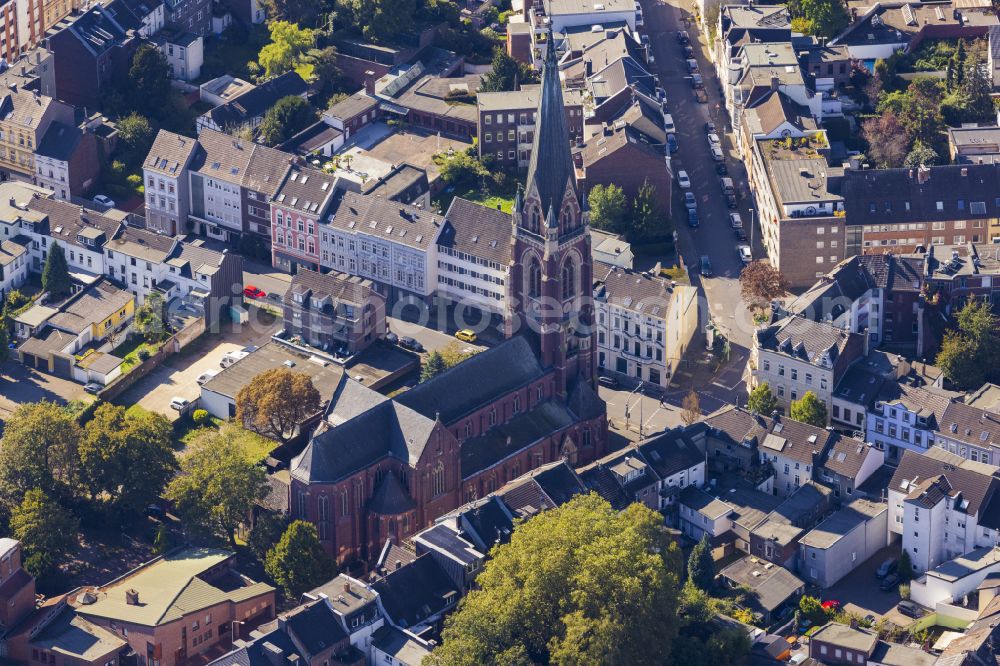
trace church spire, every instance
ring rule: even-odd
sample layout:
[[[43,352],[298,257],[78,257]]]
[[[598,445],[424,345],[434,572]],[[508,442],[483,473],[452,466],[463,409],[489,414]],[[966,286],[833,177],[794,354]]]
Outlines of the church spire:
[[[546,55],[543,64],[540,96],[536,117],[536,129],[527,177],[527,189],[537,188],[542,211],[546,212],[551,208],[559,211],[567,187],[575,188],[574,170],[569,143],[570,138],[567,126],[553,31],[550,23],[548,34]]]

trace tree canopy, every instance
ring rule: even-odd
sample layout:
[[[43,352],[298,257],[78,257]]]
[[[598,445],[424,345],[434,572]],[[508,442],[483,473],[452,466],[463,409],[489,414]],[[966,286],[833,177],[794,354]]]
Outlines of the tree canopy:
[[[140,112],[161,118],[165,108],[170,106],[169,102],[173,92],[171,85],[171,70],[165,56],[153,44],[145,43],[138,47],[133,57],[128,74],[128,83],[123,92],[128,96],[126,104],[127,109]]]
[[[693,548],[688,558],[688,580],[695,586],[704,591],[709,592],[713,590],[715,585],[715,563],[712,554],[712,547],[706,533],[703,537]]]
[[[637,192],[631,207],[631,224],[625,233],[631,242],[646,241],[667,236],[671,231],[667,217],[662,207],[654,185],[650,183],[647,178]]]
[[[483,92],[497,92],[512,91],[522,84],[537,82],[537,76],[531,68],[513,58],[503,49],[497,48],[494,52],[490,70],[482,78],[479,90]]]
[[[550,663],[555,664],[603,663],[661,664],[668,659],[678,629],[677,602],[679,550],[662,529],[662,516],[638,503],[618,513],[604,500],[592,494],[578,497],[517,526],[510,542],[496,548],[477,580],[477,586],[462,601],[457,611],[446,622],[443,645],[428,658],[431,664],[454,665]]]
[[[276,545],[266,555],[265,570],[290,598],[295,599],[303,593],[331,579],[334,574],[333,561],[322,548],[314,525],[301,519],[292,522],[284,532]]]
[[[42,273],[42,288],[55,300],[59,300],[71,294],[72,286],[67,260],[63,246],[58,241],[53,241],[49,249]]]
[[[300,424],[308,417],[317,413],[320,408],[320,395],[308,374],[282,367],[265,371],[256,376],[238,392],[236,399],[236,420],[249,430],[284,443],[294,436]]]
[[[147,342],[154,343],[163,339],[167,332],[164,320],[164,301],[162,295],[158,292],[152,292],[145,297],[142,304],[136,310],[134,317],[134,326],[137,331],[142,334]]]
[[[258,55],[258,62],[263,71],[264,78],[269,79],[288,72],[296,68],[307,51],[315,45],[316,37],[316,31],[306,28],[300,28],[297,24],[284,20],[276,20],[269,23],[270,42],[261,49]]]
[[[167,487],[166,496],[178,505],[186,528],[212,533],[227,538],[235,547],[235,531],[255,503],[267,496],[268,488],[264,469],[247,457],[245,443],[240,440],[248,434],[237,427],[208,432],[192,442],[186,455],[181,459],[180,472]]]
[[[612,183],[608,185],[598,184],[591,189],[588,195],[588,202],[590,210],[590,223],[592,227],[615,233],[622,233],[626,230],[629,211],[629,203],[621,187]]]
[[[290,95],[281,99],[265,113],[258,130],[260,139],[266,145],[273,146],[287,140],[316,121],[317,113],[305,99],[295,95]]]
[[[365,37],[377,42],[384,41],[399,33],[404,32],[412,27],[412,22],[417,6],[416,0],[337,0],[336,7],[349,19],[350,24],[361,30]]]
[[[800,399],[791,403],[790,414],[791,419],[822,428],[826,427],[828,418],[826,406],[817,397],[813,391],[807,391]]]
[[[37,578],[50,575],[58,564],[73,547],[78,529],[78,523],[68,511],[39,489],[35,488],[26,493],[21,503],[11,512],[10,525],[13,536],[21,542],[25,553],[23,565],[27,571]]]
[[[949,330],[945,334],[936,361],[948,379],[964,390],[969,390],[977,388],[988,381],[1000,381],[1000,338],[997,334],[998,318],[993,314],[989,304],[976,299],[970,299],[956,315],[957,330]]]
[[[752,307],[762,307],[766,305],[772,300],[783,296],[788,293],[789,282],[780,271],[767,262],[758,260],[752,262],[743,268],[739,278],[742,296],[745,302]]]
[[[760,415],[769,416],[778,408],[778,403],[770,388],[768,383],[764,382],[753,389],[750,393],[748,398],[747,409],[750,411]]]
[[[38,488],[49,497],[69,497],[78,474],[78,446],[80,431],[76,420],[67,409],[53,402],[43,400],[36,403],[26,403],[19,406],[6,424],[3,438],[0,442],[0,498],[8,511],[22,502],[27,491]]]
[[[702,416],[700,406],[700,399],[698,393],[693,389],[682,399],[682,410],[681,417],[686,425],[691,425],[700,420]]]

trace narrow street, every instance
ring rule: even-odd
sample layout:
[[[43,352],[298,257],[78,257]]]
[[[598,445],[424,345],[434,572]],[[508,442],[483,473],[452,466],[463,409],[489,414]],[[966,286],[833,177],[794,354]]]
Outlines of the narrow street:
[[[713,121],[723,144],[726,164],[739,196],[737,212],[741,215],[745,232],[754,239],[754,259],[764,255],[759,243],[759,230],[751,231],[750,199],[746,171],[735,150],[732,134],[725,132],[727,125],[718,78],[706,52],[706,40],[694,25],[686,26],[683,19],[693,19],[690,7],[653,0],[640,0],[643,6],[645,26],[652,45],[655,64],[649,66],[666,92],[667,104],[675,124],[678,149],[671,157],[674,176],[681,170],[687,171],[696,199],[700,225],[696,228],[688,227],[683,190],[675,190],[673,217],[679,240],[679,250],[690,269],[693,281],[703,287],[711,318],[736,347],[749,348],[753,329],[740,295],[738,279],[742,264],[737,251],[737,239],[729,221],[729,213],[712,157],[705,127],[706,121]],[[699,103],[695,98],[681,44],[675,35],[679,29],[688,31],[708,97],[708,104]],[[700,256],[709,256],[715,277],[700,277]],[[702,312],[702,326],[708,321],[709,313]]]

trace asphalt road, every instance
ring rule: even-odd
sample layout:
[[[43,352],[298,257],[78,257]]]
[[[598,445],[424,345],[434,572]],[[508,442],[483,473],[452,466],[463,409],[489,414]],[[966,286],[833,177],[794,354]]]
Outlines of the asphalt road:
[[[750,234],[750,198],[745,169],[736,152],[732,134],[726,132],[725,112],[714,67],[707,57],[705,41],[696,28],[683,26],[682,19],[691,17],[690,8],[676,0],[661,3],[654,0],[640,0],[644,10],[645,28],[652,44],[656,64],[650,65],[666,93],[668,107],[673,117],[679,149],[672,157],[673,172],[686,171],[692,183],[692,191],[697,197],[700,226],[694,230],[688,226],[682,190],[676,188],[673,199],[673,217],[679,238],[680,251],[694,278],[703,288],[711,318],[735,345],[749,348],[753,327],[742,301],[738,280],[742,264],[737,253],[737,241],[728,219],[729,210],[722,192],[705,130],[706,121],[712,120],[722,141],[728,169],[739,196],[738,208],[746,233]],[[686,28],[691,39],[709,100],[708,104],[698,103],[695,98],[681,46],[677,41],[676,32]],[[709,256],[715,277],[701,279],[700,273],[700,256]],[[753,232],[755,258],[762,257],[759,229]],[[703,311],[702,323],[708,323]]]

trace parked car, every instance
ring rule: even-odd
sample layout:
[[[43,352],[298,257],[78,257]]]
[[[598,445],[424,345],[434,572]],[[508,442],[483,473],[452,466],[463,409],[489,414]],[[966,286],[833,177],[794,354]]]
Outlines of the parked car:
[[[875,572],[875,577],[878,579],[882,579],[896,570],[898,563],[897,558],[889,558],[883,561]]]
[[[742,244],[737,246],[738,254],[742,263],[747,264],[751,263],[753,259],[752,254],[751,248],[747,245]]]
[[[462,341],[471,343],[476,341],[477,337],[473,331],[469,329],[461,329],[454,334],[456,338]]]
[[[713,277],[713,272],[710,260],[707,255],[703,255],[700,259],[700,272],[703,277]]]
[[[688,175],[686,171],[680,169],[677,173],[677,181],[680,188],[685,189],[689,189],[691,186],[691,182]]]
[[[251,285],[247,285],[244,289],[244,295],[249,298],[258,299],[266,298],[267,293],[255,286]]]
[[[746,243],[747,239],[747,235],[742,228],[735,228],[734,233],[737,241]]]
[[[183,412],[190,405],[190,401],[184,398],[180,397],[173,397],[170,402],[170,407],[175,410],[179,412]]]
[[[116,205],[114,200],[107,196],[102,194],[99,194],[93,197],[93,201],[103,206],[109,207],[113,207]]]
[[[399,345],[404,348],[420,353],[424,351],[422,344],[413,338],[408,336],[400,338]]]
[[[618,380],[614,377],[605,375],[601,375],[598,380],[599,384],[606,387],[614,389],[618,388],[619,384]]]
[[[688,223],[690,227],[695,228],[699,227],[699,221],[696,209],[688,209]]]
[[[687,209],[691,210],[695,210],[697,207],[697,201],[695,196],[692,192],[688,191],[684,193],[684,204]]]
[[[735,189],[733,179],[726,177],[720,177],[720,186],[723,192],[727,194],[735,193]]]
[[[687,31],[677,31],[677,39],[680,44],[685,45],[689,44],[690,40],[689,36]]]
[[[684,45],[682,48],[683,55],[686,59],[691,58],[695,55],[694,54],[693,48],[689,45]]]
[[[714,133],[707,133],[707,139],[710,146],[721,146],[721,141],[718,135]]]
[[[919,605],[909,600],[902,600],[897,606],[898,610],[903,614],[915,619],[920,618],[923,614],[922,610]]]
[[[667,134],[667,143],[668,149],[671,154],[677,152],[678,148],[678,144],[676,138],[674,134]]]
[[[698,103],[707,104],[708,102],[708,98],[707,93],[703,90],[705,89],[697,88],[694,91],[694,95]]]
[[[699,71],[698,62],[694,59],[687,59],[686,63],[689,73],[695,73]]]
[[[896,573],[891,573],[882,579],[880,585],[880,589],[884,591],[889,591],[895,589],[899,585],[900,579]]]
[[[386,343],[387,342],[394,345],[399,343],[399,338],[396,334],[391,332],[387,332],[385,336]]]
[[[710,150],[712,158],[715,161],[720,162],[724,160],[724,155],[721,149],[717,146],[712,146]]]
[[[717,163],[715,169],[717,174],[722,175],[728,175],[728,170],[727,165],[723,162]]]
[[[707,121],[705,124],[705,130],[706,134],[712,134],[716,133],[716,127],[715,123],[711,121]]]
[[[229,367],[250,354],[244,351],[235,351],[233,352],[229,352],[224,355],[220,362],[220,366],[224,369]]]
[[[220,371],[213,370],[209,370],[199,375],[196,381],[199,386],[203,385],[213,378],[218,375]]]
[[[702,77],[699,73],[695,73],[691,75],[691,84],[693,88],[700,89],[704,89],[704,82]]]
[[[734,193],[726,193],[725,195],[726,201],[728,208],[733,209],[737,208],[737,199]]]
[[[743,226],[742,220],[740,214],[737,212],[730,212],[729,215],[729,221],[732,228],[742,228]]]
[[[663,126],[664,130],[667,134],[671,134],[675,132],[676,128],[671,114],[667,113],[664,113],[663,118]]]
[[[645,34],[641,36],[641,44],[646,47],[650,46],[650,39],[648,34]]]
[[[84,390],[88,393],[92,394],[96,394],[105,387],[97,382],[89,382],[84,385]]]

